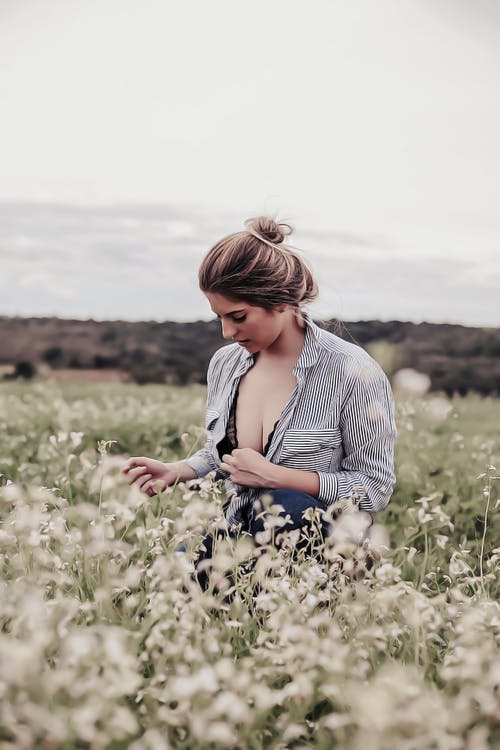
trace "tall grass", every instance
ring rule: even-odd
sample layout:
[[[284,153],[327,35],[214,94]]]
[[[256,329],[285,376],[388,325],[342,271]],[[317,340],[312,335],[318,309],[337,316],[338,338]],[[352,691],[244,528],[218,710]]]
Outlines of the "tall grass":
[[[218,541],[208,591],[202,591],[191,575],[202,532],[215,531],[221,522],[224,490],[211,480],[178,486],[152,499],[127,485],[119,470],[125,456],[142,454],[166,459],[182,457],[203,443],[202,419],[204,389],[162,387],[21,385],[14,383],[0,387],[0,566],[0,748],[99,748],[143,750],[169,748],[344,748],[386,750],[493,748],[500,740],[498,480],[500,403],[492,399],[446,399],[435,395],[398,401],[397,487],[388,508],[377,516],[370,547],[377,564],[366,570],[366,551],[353,543],[353,517],[345,516],[333,535],[324,541],[312,532],[313,555],[294,548],[292,533],[279,550],[272,543],[282,524],[274,509],[265,510],[268,543],[257,551],[249,535]],[[181,542],[189,548],[186,554],[174,552]]]

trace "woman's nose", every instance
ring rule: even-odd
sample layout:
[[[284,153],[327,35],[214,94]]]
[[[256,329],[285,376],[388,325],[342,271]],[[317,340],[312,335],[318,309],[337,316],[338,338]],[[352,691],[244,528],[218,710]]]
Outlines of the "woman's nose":
[[[236,332],[236,327],[234,323],[229,321],[222,321],[222,334],[225,339],[230,339],[234,337]]]

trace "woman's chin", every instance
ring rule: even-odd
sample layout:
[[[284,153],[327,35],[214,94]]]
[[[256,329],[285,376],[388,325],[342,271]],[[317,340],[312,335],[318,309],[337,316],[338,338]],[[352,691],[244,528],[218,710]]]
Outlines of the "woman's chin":
[[[240,344],[248,353],[256,354],[257,353],[261,350],[261,348],[253,342],[249,342]]]
[[[262,351],[264,347],[258,343],[253,340],[242,340],[237,342],[243,349],[249,353],[253,354],[257,354],[258,352]]]

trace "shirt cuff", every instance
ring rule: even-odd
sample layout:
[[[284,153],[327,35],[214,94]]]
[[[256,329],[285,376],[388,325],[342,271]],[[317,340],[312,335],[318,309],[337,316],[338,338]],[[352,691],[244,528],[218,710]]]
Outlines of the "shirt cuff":
[[[203,477],[211,471],[218,467],[212,465],[202,456],[198,456],[195,454],[188,458],[183,459],[183,462],[190,466],[196,473],[197,478]]]
[[[367,497],[366,487],[359,484],[359,482],[353,482],[353,479],[346,476],[346,472],[331,473],[321,472],[318,471],[319,483],[319,490],[318,499],[328,505],[338,501],[343,501],[347,508],[353,505],[359,506],[360,501]]]
[[[319,493],[317,499],[327,504],[329,504],[338,498],[338,483],[336,474],[317,471],[319,479]]]

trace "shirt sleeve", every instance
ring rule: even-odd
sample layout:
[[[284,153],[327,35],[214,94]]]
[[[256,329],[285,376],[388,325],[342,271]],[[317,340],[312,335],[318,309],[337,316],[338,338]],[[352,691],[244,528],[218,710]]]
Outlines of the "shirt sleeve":
[[[210,430],[210,426],[213,421],[214,413],[210,407],[212,400],[214,388],[214,375],[220,356],[220,349],[211,358],[207,372],[207,396],[205,426],[208,431],[207,438],[204,447],[188,458],[183,459],[183,462],[187,464],[195,471],[198,478],[206,475],[211,471],[218,469],[219,465],[213,454],[213,438]]]
[[[372,360],[358,365],[346,380],[346,398],[341,409],[340,420],[344,452],[339,471],[332,473],[318,471],[320,487],[318,499],[328,504],[344,499],[349,499],[357,504],[360,510],[375,512],[383,510],[389,502],[396,479],[394,471],[394,446],[397,435],[394,413],[394,399],[387,377],[376,361]]]

